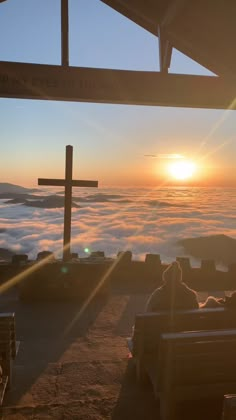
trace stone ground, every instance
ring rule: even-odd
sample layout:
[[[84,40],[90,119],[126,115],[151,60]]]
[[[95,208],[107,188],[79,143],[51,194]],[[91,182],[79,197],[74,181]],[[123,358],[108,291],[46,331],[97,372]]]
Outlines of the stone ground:
[[[51,419],[64,420],[76,419],[81,420],[132,420],[159,420],[159,407],[153,396],[151,388],[140,390],[135,383],[135,378],[132,362],[129,358],[126,343],[126,337],[130,335],[131,329],[134,322],[135,313],[142,311],[147,297],[146,295],[114,291],[107,300],[92,302],[82,315],[79,315],[80,306],[76,303],[40,303],[26,304],[19,302],[15,293],[3,296],[0,301],[0,311],[15,311],[16,316],[17,339],[21,342],[18,355],[14,363],[14,373],[12,389],[6,393],[3,406],[0,411],[0,420],[47,420]],[[196,403],[177,407],[176,420],[220,419],[221,402],[211,402],[207,405]]]

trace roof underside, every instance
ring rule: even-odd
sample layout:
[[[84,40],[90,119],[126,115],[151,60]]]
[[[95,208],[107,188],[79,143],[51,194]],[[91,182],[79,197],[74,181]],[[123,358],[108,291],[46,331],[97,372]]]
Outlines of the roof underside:
[[[170,42],[172,46],[191,58],[217,75],[230,79],[235,78],[236,74],[236,56],[235,52],[236,38],[236,27],[235,23],[236,11],[236,1],[212,0],[104,0],[100,0],[102,1],[151,33],[157,35],[159,24],[163,30],[166,38]]]
[[[146,30],[158,37],[159,44],[160,72],[147,72],[73,67],[69,66],[69,0],[61,0],[61,30],[62,34],[61,53],[61,65],[54,65],[6,62],[0,60],[0,97],[15,98],[97,102],[104,103],[164,106],[198,107],[218,109],[236,109],[236,56],[235,52],[236,36],[235,18],[236,14],[236,0],[229,1],[221,0],[100,0],[102,1]],[[168,74],[170,62],[172,47],[177,49],[220,77],[180,75]]]

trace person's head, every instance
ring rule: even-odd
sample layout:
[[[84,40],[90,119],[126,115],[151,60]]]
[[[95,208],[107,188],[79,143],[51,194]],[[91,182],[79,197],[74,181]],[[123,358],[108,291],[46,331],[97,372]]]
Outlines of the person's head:
[[[182,270],[178,261],[174,261],[169,265],[163,273],[162,278],[164,284],[182,283]]]

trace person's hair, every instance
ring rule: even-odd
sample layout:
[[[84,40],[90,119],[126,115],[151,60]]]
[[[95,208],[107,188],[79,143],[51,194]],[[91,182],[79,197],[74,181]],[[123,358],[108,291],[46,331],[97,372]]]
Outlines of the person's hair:
[[[180,265],[178,261],[174,261],[166,268],[162,275],[162,279],[164,284],[172,282],[182,282],[182,270]]]

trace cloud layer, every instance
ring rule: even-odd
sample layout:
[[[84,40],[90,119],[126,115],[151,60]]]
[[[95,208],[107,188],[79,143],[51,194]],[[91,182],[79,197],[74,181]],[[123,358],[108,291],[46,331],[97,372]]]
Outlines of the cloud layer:
[[[82,199],[78,202],[81,207],[72,209],[72,252],[78,252],[80,256],[85,256],[84,248],[87,248],[92,251],[102,250],[109,256],[115,256],[119,250],[132,250],[135,259],[143,259],[146,253],[161,253],[162,260],[169,262],[178,255],[185,255],[183,249],[176,244],[178,240],[188,237],[195,237],[223,233],[232,237],[236,238],[236,190],[232,189],[182,188],[162,188],[157,190],[145,189],[104,189],[94,195],[89,192],[79,192]],[[62,249],[63,221],[63,208],[46,209],[25,207],[21,205],[5,204],[4,200],[0,200],[0,248],[6,248],[29,254],[30,258],[34,258],[40,250],[51,250],[61,257]]]

